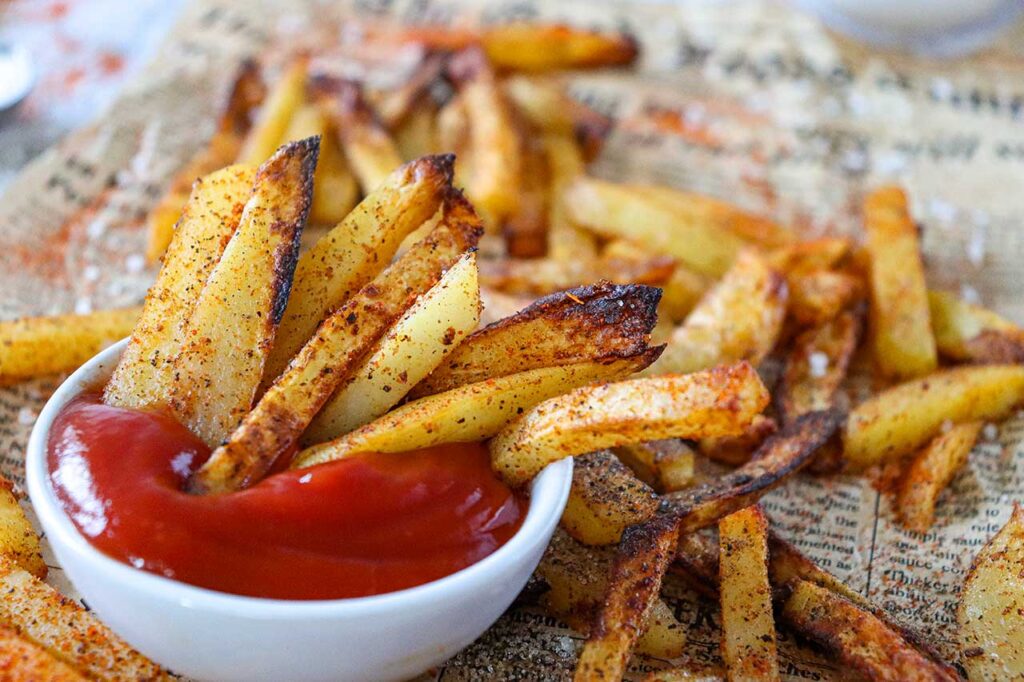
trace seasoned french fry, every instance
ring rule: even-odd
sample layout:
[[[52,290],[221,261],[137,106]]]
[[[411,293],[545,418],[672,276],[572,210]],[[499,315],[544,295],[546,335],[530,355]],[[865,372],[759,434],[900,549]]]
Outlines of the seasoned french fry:
[[[695,454],[691,447],[679,439],[663,439],[644,442],[624,444],[613,449],[616,455],[642,480],[662,492],[669,492],[686,488],[693,482],[695,465]]]
[[[339,388],[313,420],[303,437],[305,443],[319,443],[338,437],[380,416],[404,398],[408,391],[443,361],[478,324],[480,304],[475,255],[470,253],[465,255],[443,275],[440,281],[420,297],[386,333],[359,366]]]
[[[781,615],[804,635],[816,641],[844,664],[873,680],[898,682],[903,681],[917,681],[956,680],[957,677],[919,652],[896,631],[869,612],[826,588],[804,580],[797,580],[792,583],[790,595],[783,601]]]
[[[432,102],[421,104],[413,109],[399,126],[394,130],[394,140],[401,157],[407,161],[431,154],[436,154],[442,149],[437,124],[438,109]]]
[[[544,295],[574,287],[591,284],[604,280],[619,284],[640,284],[659,285],[668,280],[673,272],[674,264],[670,258],[655,256],[643,261],[637,261],[620,259],[578,260],[559,261],[549,258],[521,260],[506,259],[481,261],[481,276],[484,284],[507,293]]]
[[[305,59],[297,59],[287,66],[278,79],[272,86],[238,154],[236,163],[255,165],[262,163],[272,155],[278,147],[287,142],[285,133],[293,116],[305,99],[307,71],[307,63]]]
[[[860,318],[849,310],[834,319],[801,334],[794,341],[786,357],[784,370],[774,396],[777,411],[782,422],[786,424],[802,414],[835,406],[836,396],[846,376],[860,333]]]
[[[618,547],[608,583],[608,590],[578,661],[574,679],[580,682],[604,680],[614,681],[621,680],[631,651],[636,642],[657,598],[665,571],[673,556],[678,533],[677,520],[672,514],[660,514],[650,520],[626,529]]]
[[[956,425],[937,436],[913,459],[902,477],[897,495],[897,505],[900,521],[908,528],[923,533],[929,529],[934,520],[934,510],[939,495],[966,462],[984,423],[975,421]]]
[[[617,543],[626,528],[649,519],[658,511],[658,497],[610,452],[602,451],[575,458],[572,489],[560,523],[572,537],[586,545],[606,545]]]
[[[23,682],[44,681],[51,682],[87,682],[87,678],[79,674],[75,669],[32,642],[19,636],[15,630],[6,626],[0,626],[0,682]]]
[[[478,218],[460,193],[453,191],[445,201],[445,219],[429,235],[332,313],[231,435],[190,479],[189,487],[192,492],[220,492],[247,487],[261,478],[281,454],[296,444],[300,435],[341,383],[357,369],[359,361],[388,329],[424,293],[440,280],[445,270],[455,264],[466,251],[474,248],[482,230]]]
[[[563,200],[573,222],[608,238],[622,238],[637,242],[651,252],[669,255],[702,274],[720,276],[727,271],[744,244],[742,239],[731,232],[729,225],[735,218],[735,213],[698,204],[685,209],[673,202],[657,201],[646,195],[644,186],[613,183],[593,178],[579,177],[564,191]]]
[[[722,620],[722,656],[725,661],[729,680],[780,680],[777,658],[775,628],[767,567],[768,557],[767,537],[768,522],[760,508],[755,505],[730,514],[719,521],[720,566],[720,593]]]
[[[373,101],[373,108],[383,125],[393,130],[400,129],[413,118],[422,113],[432,114],[432,100],[428,91],[441,79],[445,62],[444,55],[428,53],[406,81],[396,88],[381,92]],[[437,153],[432,149],[414,154],[411,158],[417,158],[426,154]]]
[[[1015,504],[1012,515],[1006,524],[982,549],[975,559],[962,588],[957,612],[962,661],[971,680],[995,680],[1017,678],[1024,674],[1024,605],[1021,600],[1024,593],[1024,510]]]
[[[451,182],[453,158],[449,154],[418,159],[395,170],[382,185],[370,194],[341,222],[301,257],[296,267],[293,285],[264,374],[264,387],[279,376],[293,356],[300,350],[329,312],[342,304],[386,267],[407,235],[436,213]]]
[[[544,71],[626,65],[634,61],[638,53],[637,44],[632,37],[619,33],[602,33],[575,28],[561,24],[542,25],[525,22],[515,22],[489,27],[483,31],[480,38],[488,59],[498,68],[519,71]]]
[[[724,671],[719,668],[699,668],[695,669],[683,668],[674,668],[650,673],[644,678],[644,682],[724,682],[725,677]]]
[[[928,292],[932,326],[938,350],[941,355],[953,360],[985,364],[996,363],[1024,363],[1024,330],[993,312],[982,307],[964,302],[949,292],[932,290]]]
[[[516,258],[533,258],[543,256],[547,250],[547,242],[550,196],[550,171],[541,140],[535,139],[536,132],[518,116],[513,116],[520,140],[521,166],[519,200],[514,212],[507,216],[501,224],[501,233],[509,256]]]
[[[72,314],[47,317],[30,317],[0,322],[0,386],[8,385],[31,378],[71,371],[109,345],[130,334],[141,313],[141,309],[134,307],[76,315]]]
[[[13,483],[0,475],[0,556],[40,579],[47,577],[47,567],[42,558],[39,538],[20,505],[13,491]]]
[[[536,368],[570,364],[615,356],[628,357],[646,349],[655,320],[658,295],[657,289],[636,285],[621,286],[603,283],[553,294],[538,300],[518,313],[490,325],[468,337],[442,364],[414,389],[412,396],[420,397],[488,379]]]
[[[184,329],[192,315],[203,288],[240,223],[243,208],[252,193],[256,175],[256,167],[236,164],[197,180],[156,281],[149,290],[142,313],[131,334],[131,339],[104,391],[104,401],[109,405],[137,408],[166,403],[171,393],[174,361],[182,347]]]
[[[557,78],[532,75],[514,75],[504,80],[503,87],[516,108],[524,114],[533,125],[545,132],[556,135],[567,141],[578,136],[583,138],[592,137],[603,139],[611,130],[613,123],[611,119],[571,97],[566,90],[566,84]],[[580,157],[579,174],[582,172],[582,157]],[[576,154],[581,152],[577,145]]]
[[[669,375],[580,388],[540,404],[503,430],[490,444],[493,468],[511,485],[523,485],[550,463],[561,458],[634,442],[665,438],[690,438],[739,433],[768,402],[767,391],[750,364],[744,362],[683,376]]]
[[[842,263],[852,252],[852,241],[845,237],[823,237],[784,245],[772,250],[767,256],[771,266],[788,275],[797,275],[820,270],[832,270]]]
[[[551,175],[551,194],[549,203],[547,255],[553,260],[565,262],[591,259],[597,257],[597,243],[595,237],[573,224],[570,219],[564,196],[565,188],[578,176],[584,172],[584,161],[579,145],[570,133],[547,133],[543,136],[544,146]]]
[[[438,138],[441,149],[454,154],[459,161],[454,170],[456,185],[464,190],[469,184],[468,180],[473,174],[473,158],[470,152],[470,123],[464,97],[457,93],[449,102],[442,107],[437,116]]]
[[[295,111],[284,136],[285,141],[298,140],[316,136],[320,137],[320,152],[314,178],[314,188],[309,220],[314,223],[334,225],[345,218],[357,203],[359,194],[357,183],[346,163],[327,118],[319,107],[311,104],[304,104]]]
[[[946,421],[957,423],[979,420],[994,420],[1002,418],[1024,401],[1024,367],[1013,365],[990,365],[949,369],[893,387],[876,395],[855,408],[849,415],[844,433],[844,455],[850,464],[861,468],[896,459],[921,447],[939,433]]]
[[[493,436],[515,418],[538,403],[576,387],[603,380],[611,380],[627,376],[648,365],[661,350],[655,347],[629,358],[590,362],[531,370],[467,385],[405,404],[371,423],[334,441],[309,448],[299,453],[293,468],[306,467],[363,452],[402,452],[445,443],[482,441]]]
[[[753,251],[748,250],[741,253],[728,273],[709,291],[672,336],[665,354],[648,370],[649,374],[697,371],[723,363],[744,360],[757,364],[771,351],[779,335],[785,315],[788,293],[785,281],[779,273],[769,268],[763,258]]]
[[[7,561],[0,559],[0,589],[5,597],[0,602],[0,620],[19,635],[34,642],[59,659],[71,665],[90,679],[109,680],[172,681],[172,677],[151,661],[132,649],[92,615],[45,583]]]
[[[712,460],[731,465],[741,465],[749,461],[752,454],[760,447],[764,440],[773,435],[779,427],[774,420],[763,415],[758,415],[741,434],[734,436],[713,437],[701,439],[698,444],[700,453]]]
[[[186,320],[182,348],[173,365],[170,404],[178,419],[213,448],[227,437],[251,406],[288,294],[298,253],[299,239],[308,214],[319,141],[313,138],[285,145],[258,169],[250,199],[246,202],[238,226],[211,273]]]
[[[870,266],[871,330],[875,363],[882,376],[900,379],[907,379],[923,375],[934,370],[937,365],[936,344],[931,328],[930,314],[917,229],[909,214],[905,192],[896,187],[886,187],[870,193],[864,203],[864,220]]]
[[[787,276],[787,283],[790,291],[789,314],[798,323],[804,325],[820,324],[834,318],[843,310],[861,298],[862,291],[861,280],[853,275],[846,273],[827,270],[817,270],[799,274],[791,274]]]
[[[662,289],[662,297],[659,309],[659,321],[669,325],[668,329],[674,329],[674,323],[682,322],[704,296],[711,283],[710,278],[695,272],[678,262],[674,264],[671,276],[657,285]],[[660,261],[667,265],[667,260],[662,257],[654,256],[633,243],[622,240],[614,240],[605,245],[601,256],[604,263],[632,262],[641,267],[652,266]],[[565,256],[566,260],[573,260],[574,256]],[[605,268],[603,262],[599,267]]]

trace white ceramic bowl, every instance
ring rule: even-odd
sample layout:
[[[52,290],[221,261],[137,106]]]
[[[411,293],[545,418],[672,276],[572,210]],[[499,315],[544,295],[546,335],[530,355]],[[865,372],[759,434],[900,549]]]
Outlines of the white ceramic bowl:
[[[437,581],[393,593],[362,598],[313,601],[288,601],[237,596],[196,587],[132,568],[101,553],[85,540],[59,505],[48,475],[46,449],[51,424],[62,407],[85,389],[96,387],[108,377],[125,344],[124,340],[91,359],[62,384],[43,409],[30,436],[26,462],[30,498],[57,559],[83,597],[107,625],[143,653],[179,674],[207,680],[393,680],[409,678],[447,659],[481,635],[511,603],[537,565],[566,504],[571,482],[572,460],[566,459],[549,466],[532,484],[528,513],[520,530],[505,545],[476,564]]]

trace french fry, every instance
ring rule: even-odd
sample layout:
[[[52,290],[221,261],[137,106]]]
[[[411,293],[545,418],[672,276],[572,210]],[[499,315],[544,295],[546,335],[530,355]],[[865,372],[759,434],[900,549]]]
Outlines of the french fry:
[[[637,285],[615,285],[601,283],[554,294],[538,300],[519,312],[486,327],[468,337],[441,365],[413,390],[412,396],[419,397],[448,390],[456,387],[522,371],[616,356],[627,357],[647,349],[650,331],[654,325],[659,294],[656,289]]]
[[[576,681],[621,680],[631,651],[639,636],[657,598],[665,571],[672,558],[678,534],[677,518],[670,514],[660,514],[652,519],[629,528],[623,533],[612,567],[605,598],[579,658],[574,677]]]
[[[48,682],[86,682],[88,678],[81,675],[72,667],[30,641],[20,637],[14,629],[6,626],[0,626],[0,682],[26,682],[46,680]]]
[[[166,403],[171,392],[174,362],[182,347],[184,329],[192,315],[203,288],[240,223],[243,208],[252,193],[257,168],[247,165],[235,165],[210,174],[197,181],[180,220],[163,265],[148,293],[143,311],[131,333],[131,339],[104,391],[104,400],[107,404],[122,407],[139,408]]]
[[[535,139],[536,132],[519,116],[512,115],[520,138],[521,166],[519,201],[514,212],[506,217],[501,224],[501,233],[505,243],[507,255],[516,258],[533,258],[543,256],[547,250],[547,240],[550,197],[550,169],[540,140]]]
[[[985,364],[1014,363],[1024,362],[1024,330],[993,312],[982,307],[964,302],[949,292],[932,290],[928,292],[932,326],[938,350],[942,356],[957,361]]]
[[[640,479],[662,492],[669,492],[686,488],[693,482],[695,465],[695,454],[691,447],[679,439],[663,439],[644,442],[624,444],[613,449],[616,455],[637,474]]]
[[[20,505],[13,491],[13,483],[0,475],[0,557],[42,580],[47,576],[48,569],[42,558],[39,538]]]
[[[0,322],[0,387],[36,377],[72,371],[106,347],[130,334],[141,313],[141,308],[129,308],[94,312],[80,315],[72,314],[47,317],[29,317]]]
[[[674,265],[670,258],[655,256],[643,261],[618,259],[576,260],[559,261],[549,258],[521,260],[506,259],[481,261],[481,277],[484,284],[507,293],[544,295],[574,287],[592,284],[604,280],[619,284],[637,284],[660,285],[671,277]]]
[[[720,566],[720,593],[722,620],[722,656],[725,661],[729,680],[780,680],[776,647],[775,628],[768,574],[767,520],[758,506],[751,506],[731,514],[719,520]]]
[[[428,155],[437,153],[442,149],[436,120],[438,113],[436,105],[432,102],[428,102],[414,108],[403,121],[393,132],[395,144],[402,158],[408,161]]]
[[[178,419],[212,448],[224,440],[250,408],[287,299],[298,254],[299,239],[308,214],[319,141],[313,138],[283,146],[257,170],[252,193],[245,205],[238,226],[187,315],[181,351],[173,363],[170,405]]]
[[[359,194],[357,183],[346,163],[327,118],[319,107],[311,104],[305,104],[296,109],[283,138],[289,141],[320,136],[320,152],[314,178],[314,188],[309,220],[314,223],[334,225],[345,218],[357,203]]]
[[[293,116],[302,104],[305,98],[307,71],[307,63],[305,59],[296,59],[286,67],[268,93],[238,153],[236,163],[255,165],[260,164],[273,155],[278,147],[287,142],[285,133]]]
[[[745,362],[687,375],[668,375],[581,388],[541,403],[504,429],[490,443],[492,466],[510,485],[523,485],[550,463],[562,458],[628,443],[665,438],[690,438],[739,433],[768,402],[768,392],[751,366]]]
[[[189,490],[200,493],[220,492],[247,487],[261,478],[281,454],[296,444],[303,431],[345,378],[357,369],[359,361],[416,300],[440,280],[444,272],[475,246],[482,230],[478,218],[462,196],[453,190],[445,202],[445,214],[442,223],[425,238],[327,317],[289,366],[264,394],[224,444],[217,448],[204,465],[189,480]]]
[[[698,444],[699,452],[709,459],[723,463],[737,466],[746,463],[766,439],[771,436],[778,430],[778,426],[772,418],[761,415],[757,415],[751,423],[741,434],[734,436],[713,437],[701,439]]]
[[[649,519],[657,512],[658,502],[656,494],[640,480],[610,452],[602,451],[588,454],[576,459],[574,465],[572,489],[560,523],[572,537],[586,545],[607,545],[617,543],[626,528]]]
[[[638,52],[637,44],[632,37],[619,33],[602,33],[584,30],[560,24],[541,25],[527,22],[513,22],[489,27],[483,31],[480,38],[488,59],[498,68],[516,71],[527,71],[531,72],[627,65],[636,59]]]
[[[438,139],[440,148],[454,154],[459,161],[454,170],[456,186],[464,189],[468,187],[470,178],[473,174],[472,168],[473,158],[470,152],[470,122],[464,97],[457,93],[440,109],[437,118]]]
[[[311,466],[363,452],[403,452],[445,443],[462,442],[478,442],[491,437],[526,410],[543,401],[576,387],[603,380],[611,380],[627,376],[648,365],[660,353],[660,348],[653,348],[629,358],[590,362],[531,370],[467,385],[405,404],[371,423],[334,441],[314,446],[299,453],[292,468]]]
[[[940,432],[945,422],[960,423],[969,421],[1001,419],[1024,401],[1024,367],[1015,365],[988,365],[949,369],[893,387],[874,396],[855,408],[849,415],[843,437],[844,455],[852,466],[862,468],[897,459],[923,446]]]
[[[863,608],[825,588],[804,580],[796,580],[791,584],[789,596],[783,600],[780,615],[803,634],[815,641],[841,662],[869,679],[883,681],[915,681],[956,680],[957,677],[919,652],[895,630]]]
[[[614,126],[611,119],[573,98],[567,92],[566,85],[561,79],[534,75],[514,75],[504,79],[503,88],[512,102],[529,120],[532,124],[544,132],[561,136],[565,139],[582,138],[581,142],[591,138],[602,141]],[[579,169],[582,173],[582,155]],[[577,155],[581,151],[577,145]]]
[[[851,240],[845,237],[822,237],[783,245],[771,251],[767,256],[771,266],[788,275],[795,275],[824,270],[833,270],[847,259],[853,248]]]
[[[843,310],[849,307],[861,297],[862,287],[860,279],[848,273],[825,270],[818,270],[805,273],[786,276],[790,294],[788,314],[800,325],[811,325],[820,324],[834,318]]]
[[[328,313],[341,305],[385,268],[407,236],[436,213],[451,183],[453,159],[449,154],[418,159],[397,169],[334,228],[315,243],[313,247],[301,256],[296,268],[291,292],[264,374],[264,388],[278,377],[292,358],[308,340]]]
[[[673,668],[650,673],[644,678],[644,682],[723,682],[726,678],[723,670],[719,668],[699,668],[695,669],[685,668]]]
[[[147,262],[156,263],[171,243],[177,223],[192,193],[194,181],[234,162],[238,156],[244,137],[251,126],[251,113],[262,101],[267,91],[255,62],[247,60],[241,66],[218,122],[217,129],[206,147],[196,154],[182,170],[175,176],[166,192],[147,217],[148,238],[146,250]]]
[[[864,221],[870,267],[871,327],[872,344],[876,366],[883,376],[899,379],[908,379],[929,373],[938,366],[935,340],[931,329],[930,314],[917,229],[909,214],[905,192],[895,187],[885,187],[871,193],[864,202]]]
[[[427,53],[407,80],[398,87],[381,92],[373,101],[373,109],[383,125],[392,130],[398,130],[420,113],[434,114],[429,90],[442,78],[445,61],[444,55]],[[418,152],[409,158],[415,158],[435,152],[436,150]]]
[[[726,272],[745,243],[728,228],[734,217],[732,213],[721,213],[701,205],[684,209],[675,203],[653,200],[644,193],[645,186],[621,184],[580,176],[564,191],[563,200],[572,221],[607,238],[622,238],[636,242],[651,252],[671,256],[697,272],[718,277]]]
[[[1002,529],[984,546],[975,559],[961,590],[957,614],[962,662],[972,680],[992,680],[1018,678],[1024,674],[1024,607],[1021,600],[1024,593],[1024,510],[1016,504],[1011,517]]]
[[[934,521],[934,511],[939,495],[966,462],[984,423],[975,421],[955,425],[945,432],[935,437],[911,462],[901,478],[897,495],[898,516],[905,527],[923,533],[929,529]]]
[[[551,174],[551,189],[549,203],[547,254],[551,259],[564,262],[597,258],[597,239],[571,222],[564,198],[565,188],[578,176],[584,172],[584,160],[579,145],[570,133],[552,133],[543,135],[544,148]]]
[[[860,318],[848,310],[837,317],[799,335],[794,341],[786,356],[783,373],[774,396],[776,410],[783,423],[788,423],[802,414],[835,406],[837,394],[845,378],[860,335]]]
[[[420,297],[387,332],[354,372],[336,391],[313,420],[303,437],[303,441],[309,443],[325,442],[342,435],[380,416],[403,399],[407,392],[445,359],[478,324],[480,306],[475,254],[471,253],[465,255],[443,275],[440,281]]]
[[[171,681],[172,677],[151,661],[132,649],[92,615],[45,583],[7,561],[0,559],[0,589],[5,597],[0,602],[0,620],[20,636],[30,640],[47,650],[50,654],[72,666],[90,679],[109,680]]]
[[[670,323],[679,323],[690,313],[703,297],[711,283],[710,278],[699,274],[676,262],[669,277],[657,285],[663,290],[659,311],[659,323],[663,320],[671,328],[675,327]],[[633,243],[622,240],[614,240],[606,244],[602,253],[602,263],[600,267],[605,267],[603,263],[632,262],[639,266],[653,265],[659,262],[667,264],[667,259],[653,255]],[[574,256],[566,256],[566,260],[572,260]]]
[[[672,336],[665,354],[648,370],[649,374],[697,371],[723,363],[744,360],[757,364],[770,352],[779,336],[785,315],[788,293],[785,281],[778,272],[769,268],[763,258],[750,249],[741,253],[728,273],[707,293]]]

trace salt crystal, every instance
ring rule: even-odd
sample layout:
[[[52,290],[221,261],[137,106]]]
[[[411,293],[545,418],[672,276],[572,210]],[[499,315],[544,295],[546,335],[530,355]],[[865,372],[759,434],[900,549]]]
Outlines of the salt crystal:
[[[94,220],[89,223],[86,228],[86,234],[89,239],[95,240],[103,236],[106,230],[106,223],[103,217]]]
[[[966,247],[967,257],[970,263],[975,266],[979,266],[983,264],[985,252],[985,230],[981,227],[976,227],[972,230]]]
[[[126,271],[130,274],[136,274],[142,271],[145,266],[145,258],[140,254],[131,254],[126,258],[125,263]]]
[[[955,90],[952,82],[945,78],[940,77],[932,79],[930,90],[932,95],[939,100],[948,100],[954,94]]]
[[[928,203],[928,210],[937,220],[945,222],[953,222],[957,214],[957,210],[955,206],[944,200],[936,198],[932,198]]]
[[[876,170],[879,174],[888,176],[895,175],[905,170],[907,165],[907,155],[901,152],[892,151],[888,151],[877,155],[875,163]]]
[[[817,378],[824,377],[828,369],[829,363],[829,358],[825,353],[818,351],[811,353],[808,357],[809,369],[811,376]]]
[[[87,298],[80,298],[75,302],[74,309],[74,313],[82,315],[90,313],[93,309],[91,301]]]
[[[868,156],[861,150],[857,149],[853,149],[846,152],[841,159],[841,165],[847,171],[855,173],[862,172],[868,167]]]
[[[999,429],[995,424],[991,423],[987,423],[983,428],[982,433],[984,439],[988,441],[995,441],[998,437],[999,433]]]
[[[21,407],[18,413],[18,423],[24,425],[29,425],[33,424],[37,416],[34,411],[26,407]]]
[[[964,302],[972,304],[980,304],[981,300],[979,292],[972,286],[963,282],[960,287],[960,296]]]
[[[99,268],[95,265],[89,265],[84,268],[83,273],[83,277],[86,281],[90,282],[94,282],[98,280],[100,276],[101,272]]]

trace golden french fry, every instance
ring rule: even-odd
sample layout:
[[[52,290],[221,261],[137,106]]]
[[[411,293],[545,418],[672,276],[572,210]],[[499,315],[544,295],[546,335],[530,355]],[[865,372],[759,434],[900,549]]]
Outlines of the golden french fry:
[[[438,109],[432,101],[420,105],[413,109],[399,126],[394,130],[394,140],[397,148],[403,159],[409,161],[426,155],[438,153],[442,149],[437,124]]]
[[[905,192],[896,187],[885,187],[871,193],[864,202],[864,222],[870,266],[871,332],[875,363],[883,376],[907,380],[934,371],[937,365],[936,344],[931,328],[930,314],[917,229],[909,213]]]
[[[48,569],[42,558],[39,538],[26,516],[13,491],[13,483],[0,475],[0,557],[11,562],[39,579],[44,579],[47,575]]]
[[[655,322],[658,297],[657,290],[637,285],[620,286],[603,283],[553,294],[538,300],[519,312],[490,325],[471,335],[433,372],[413,390],[412,396],[420,397],[488,379],[536,368],[570,364],[615,356],[627,357],[647,349],[650,330]]]
[[[34,643],[19,636],[13,628],[0,625],[0,679],[4,682],[31,682],[35,681],[58,682],[87,682],[88,678],[81,675],[72,667]]]
[[[480,304],[475,255],[469,252],[449,269],[433,287],[419,298],[387,332],[360,365],[336,391],[313,420],[303,437],[305,443],[320,443],[338,437],[380,416],[403,399],[410,389],[447,358],[478,324]]]
[[[650,673],[644,678],[644,682],[724,682],[726,678],[723,670],[719,668],[701,668],[693,670],[686,668],[674,668],[663,670]]]
[[[503,87],[511,101],[533,125],[546,133],[558,135],[566,141],[575,141],[575,137],[594,138],[599,142],[609,133],[613,125],[612,120],[570,96],[562,79],[533,75],[514,75],[504,80]],[[580,155],[576,176],[583,171],[583,159]],[[581,151],[577,145],[575,155],[579,155]]]
[[[680,439],[662,439],[643,442],[624,444],[613,449],[614,453],[644,482],[662,492],[669,492],[684,489],[693,483],[695,469],[695,454],[692,448]]]
[[[326,116],[320,108],[311,104],[304,104],[295,111],[284,136],[287,141],[299,140],[316,136],[320,137],[320,152],[314,178],[314,188],[309,220],[314,223],[334,225],[345,218],[357,203],[359,194],[356,180],[348,168]]]
[[[104,391],[104,401],[109,405],[137,408],[166,403],[170,395],[173,376],[173,364],[182,347],[184,330],[192,315],[203,288],[239,225],[243,208],[252,194],[257,168],[246,165],[236,165],[214,172],[197,181],[156,280],[147,294],[145,306],[131,334],[131,339]]]
[[[966,462],[983,425],[980,420],[956,425],[937,436],[913,459],[901,478],[897,495],[897,505],[899,518],[905,527],[922,533],[927,532],[934,520],[934,510],[939,495]]]
[[[549,258],[516,260],[510,259],[481,261],[481,276],[484,284],[507,293],[544,295],[574,287],[592,284],[601,281],[610,281],[617,284],[639,284],[660,285],[670,278],[674,268],[672,260],[666,257],[655,256],[643,261],[638,261],[612,258],[560,261]]]
[[[433,119],[433,100],[430,94],[431,88],[438,83],[442,76],[445,60],[444,55],[428,53],[414,70],[408,79],[397,87],[377,93],[372,102],[374,111],[383,125],[394,131],[400,130],[413,119],[424,113],[429,114],[429,119]],[[414,154],[409,159],[438,152],[431,148]]]
[[[342,221],[302,255],[296,267],[293,285],[264,374],[264,387],[278,377],[292,358],[308,340],[328,313],[341,305],[386,267],[407,235],[436,213],[451,183],[453,159],[449,154],[418,159],[395,170],[384,183],[371,193]]]
[[[519,71],[544,71],[626,65],[632,63],[636,59],[638,52],[636,41],[630,36],[620,33],[602,33],[575,28],[562,24],[538,24],[530,22],[514,22],[488,27],[482,32],[480,39],[489,60],[498,68]]]
[[[698,448],[701,454],[712,460],[731,465],[741,465],[750,460],[751,456],[761,445],[768,438],[778,430],[778,426],[772,418],[761,415],[757,415],[751,423],[741,434],[734,436],[713,437],[701,439],[698,444]]]
[[[581,149],[571,132],[550,132],[543,135],[544,146],[551,175],[551,187],[549,204],[547,254],[551,259],[563,262],[592,259],[597,257],[597,241],[593,235],[581,229],[571,222],[564,198],[565,188],[578,176],[583,174],[585,168]]]
[[[297,59],[286,67],[277,81],[273,84],[257,114],[256,119],[243,142],[236,161],[238,163],[256,165],[262,163],[272,155],[278,147],[286,143],[285,133],[293,116],[305,99],[307,71],[307,62],[303,59]]]
[[[648,374],[697,371],[723,363],[744,360],[757,364],[770,352],[779,336],[785,316],[788,293],[785,281],[779,273],[768,266],[763,258],[752,250],[745,250],[737,257],[732,268],[704,297],[673,334],[665,354],[648,370]]]
[[[994,312],[979,306],[963,302],[949,292],[932,290],[928,292],[932,326],[938,350],[941,355],[952,360],[986,364],[993,363],[1024,363],[1024,330]]]
[[[454,192],[446,199],[444,220],[430,234],[330,315],[280,376],[263,395],[230,436],[190,478],[189,487],[192,492],[222,492],[246,487],[259,480],[282,454],[296,444],[303,431],[345,378],[355,371],[360,360],[418,298],[440,280],[445,270],[455,264],[466,251],[474,247],[482,231],[478,218],[460,193]]]
[[[787,282],[790,293],[788,314],[798,323],[804,325],[813,325],[822,323],[832,319],[861,298],[863,288],[859,278],[849,273],[826,270],[817,270],[804,273],[787,275]]]
[[[574,466],[572,490],[560,523],[572,537],[586,545],[606,545],[617,543],[626,528],[649,519],[658,511],[658,497],[609,451],[599,451],[575,459]]]
[[[467,385],[405,404],[371,423],[334,441],[311,447],[299,453],[292,468],[306,467],[363,452],[403,452],[446,443],[482,441],[493,436],[515,418],[538,403],[576,387],[603,380],[610,380],[627,376],[648,365],[661,349],[650,349],[634,356],[531,370]]]
[[[832,270],[842,263],[851,253],[853,246],[851,240],[845,237],[823,237],[784,245],[771,251],[767,256],[771,266],[788,275],[794,275],[823,270]]]
[[[767,391],[751,365],[743,362],[688,375],[668,375],[581,388],[539,404],[503,430],[490,443],[492,466],[510,485],[523,485],[550,463],[566,457],[629,443],[665,438],[690,438],[739,433],[768,402]]]
[[[298,253],[299,239],[308,214],[319,141],[313,138],[285,145],[258,169],[250,199],[246,202],[238,226],[200,292],[184,326],[182,349],[173,364],[170,404],[178,419],[212,448],[227,437],[250,408],[287,298]]]
[[[130,334],[141,313],[141,308],[127,308],[76,315],[72,314],[47,317],[29,317],[0,322],[0,387],[35,377],[72,371],[106,347]]]
[[[861,468],[896,459],[910,453],[924,445],[940,432],[945,422],[959,423],[968,421],[1001,419],[1024,401],[1024,366],[1010,365],[988,365],[949,369],[893,387],[876,395],[855,408],[848,417],[844,434],[844,455],[850,464]]]
[[[536,131],[518,117],[513,115],[520,141],[521,165],[519,200],[514,212],[508,215],[501,224],[501,233],[505,243],[507,255],[516,258],[533,258],[546,255],[547,243],[550,196],[550,171],[541,140],[536,139]]]
[[[775,627],[768,573],[767,519],[757,505],[731,513],[719,521],[720,566],[720,593],[722,620],[722,656],[725,661],[729,680],[780,680],[776,647]]]
[[[961,659],[970,679],[991,680],[1018,678],[1024,675],[1024,607],[1021,600],[1024,593],[1024,510],[1015,504],[1012,515],[1006,524],[982,549],[974,561],[961,590],[957,614],[961,649]]]

